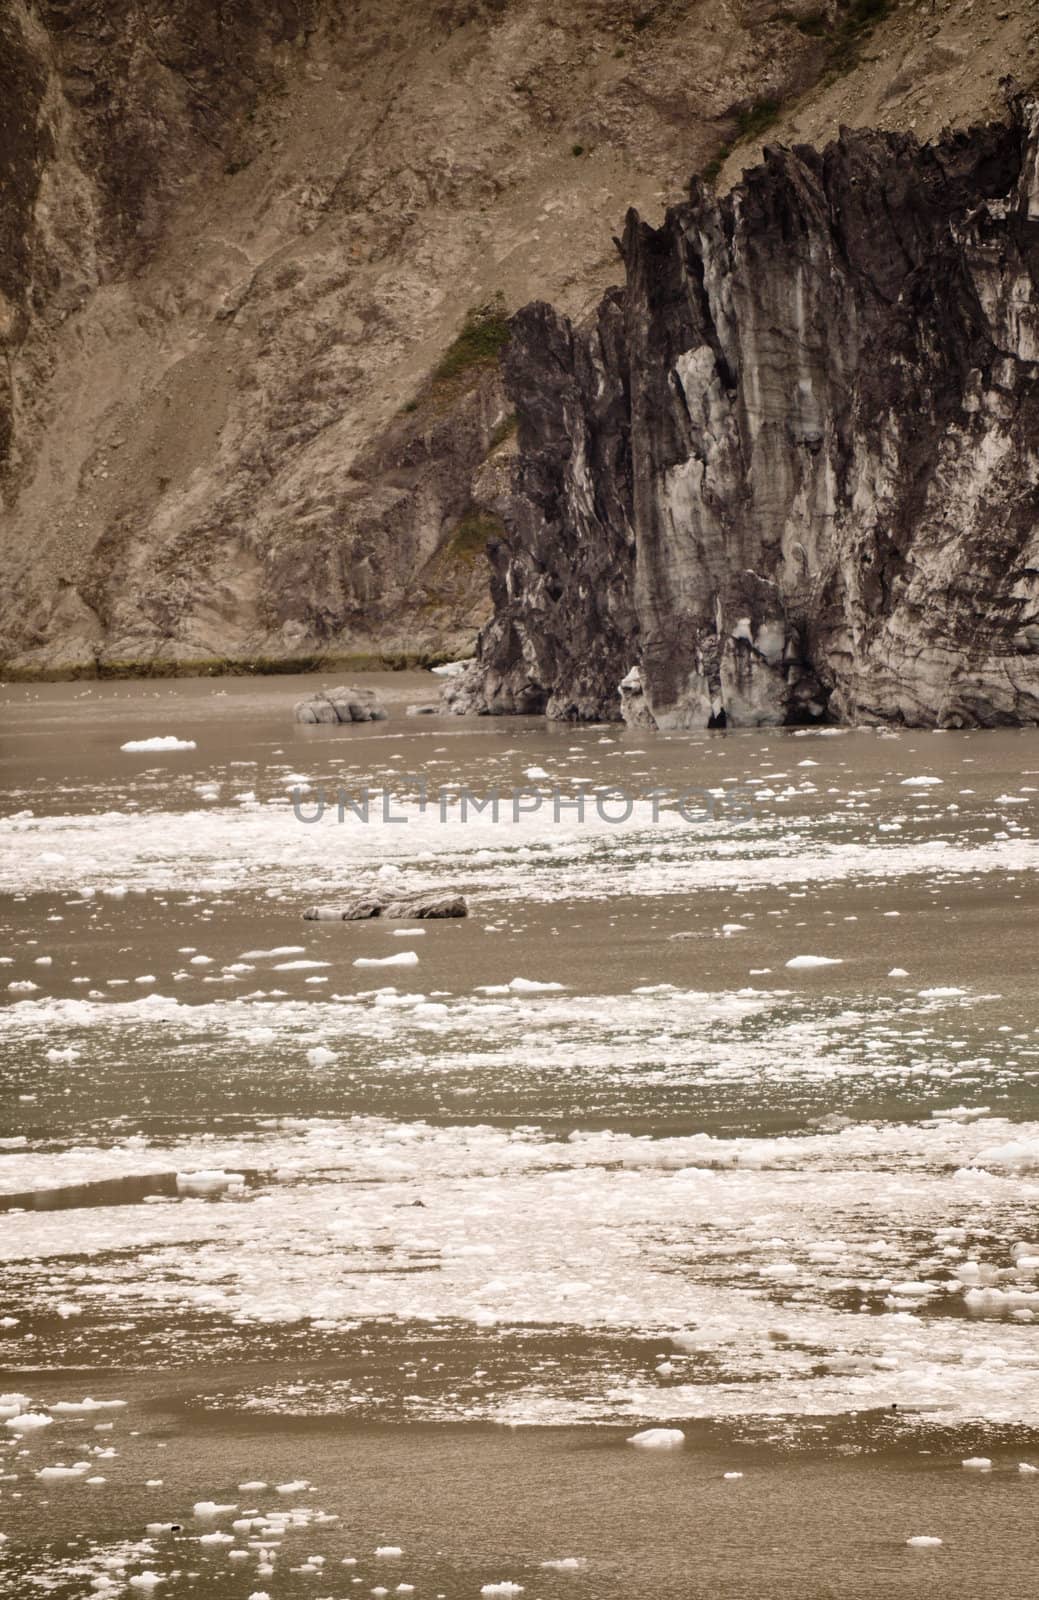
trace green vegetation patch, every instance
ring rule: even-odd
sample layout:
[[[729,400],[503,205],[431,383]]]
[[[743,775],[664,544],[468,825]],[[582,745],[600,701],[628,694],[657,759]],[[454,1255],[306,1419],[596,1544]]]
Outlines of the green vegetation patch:
[[[453,658],[452,654],[433,651],[384,650],[361,652],[333,652],[285,657],[202,658],[187,660],[94,660],[57,667],[14,665],[0,662],[0,680],[13,684],[83,681],[177,679],[198,677],[287,675],[337,671],[352,672],[409,670],[436,665]]]
[[[433,371],[434,382],[449,381],[465,373],[494,364],[510,337],[509,323],[503,296],[497,295],[494,300],[480,307],[471,308],[467,314],[461,331],[449,347]]]
[[[456,402],[471,391],[481,376],[493,369],[510,338],[509,318],[503,293],[498,292],[490,302],[469,309],[460,332],[443,354],[418,392],[401,405],[398,415],[409,416],[418,413],[440,415],[448,413]]]
[[[758,137],[776,122],[781,108],[781,102],[775,97],[766,97],[754,102],[737,112],[738,139],[749,139]]]
[[[857,64],[862,46],[877,24],[894,11],[897,0],[852,0],[850,7],[834,28],[828,62],[829,69],[835,74],[847,72]]]
[[[517,431],[518,421],[516,414],[512,413],[503,419],[493,430],[490,437],[488,448],[488,455],[492,452]]]
[[[823,9],[799,16],[785,10],[776,11],[768,20],[792,25],[805,36],[829,40],[825,70],[833,77],[849,71],[857,64],[861,47],[876,25],[894,11],[898,0],[851,0],[843,12],[832,23]]]
[[[449,559],[471,562],[486,551],[488,541],[493,537],[501,537],[505,530],[498,517],[472,508],[460,520],[444,550]]]
[[[706,182],[713,183],[717,180],[725,161],[731,153],[731,145],[725,144],[720,149],[716,155],[703,167],[701,175]]]

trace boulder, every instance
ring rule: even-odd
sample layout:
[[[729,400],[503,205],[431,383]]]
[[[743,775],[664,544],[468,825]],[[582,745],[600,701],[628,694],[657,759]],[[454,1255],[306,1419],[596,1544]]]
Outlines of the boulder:
[[[381,916],[383,908],[381,902],[372,898],[358,897],[339,906],[312,906],[303,913],[304,920],[327,921],[366,920]]]
[[[484,668],[477,659],[464,664],[462,670],[444,681],[440,697],[440,710],[457,715],[486,714],[488,708],[484,686]]]
[[[354,685],[322,690],[295,705],[294,720],[303,723],[343,723],[385,720],[388,714],[372,689]]]
[[[322,696],[316,696],[311,699],[297,703],[294,713],[294,717],[297,722],[314,724],[321,723],[338,723],[339,719],[335,706]]]
[[[386,904],[382,910],[385,917],[399,920],[410,919],[438,919],[464,917],[468,915],[467,903],[462,895],[422,893],[402,897]]]
[[[337,906],[311,906],[304,911],[302,919],[312,921],[333,921],[366,920],[381,916],[397,920],[420,920],[464,917],[468,915],[467,903],[462,895],[431,892],[404,895],[393,901],[384,902],[372,897],[356,897]]]
[[[618,685],[618,689],[620,696],[622,717],[629,726],[655,729],[656,723],[646,702],[640,669],[637,665],[632,667]]]

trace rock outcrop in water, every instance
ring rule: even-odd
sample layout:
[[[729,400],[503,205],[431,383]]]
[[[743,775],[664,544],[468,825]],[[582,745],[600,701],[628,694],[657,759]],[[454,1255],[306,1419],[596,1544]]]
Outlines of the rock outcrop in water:
[[[351,685],[320,691],[295,705],[294,721],[307,724],[324,724],[362,722],[385,720],[388,714],[371,688]]]
[[[516,317],[505,377],[519,417],[519,452],[511,473],[481,484],[481,496],[509,531],[491,550],[495,615],[480,639],[480,697],[489,712],[545,710],[552,717],[618,717],[624,709],[661,727],[883,719],[917,725],[1009,724],[1039,720],[1039,108],[1018,98],[1006,124],[983,125],[922,147],[912,135],[848,131],[824,150],[775,148],[723,199],[698,182],[658,229],[629,213],[622,243],[627,287],[606,294],[593,321],[578,328],[542,303]]]

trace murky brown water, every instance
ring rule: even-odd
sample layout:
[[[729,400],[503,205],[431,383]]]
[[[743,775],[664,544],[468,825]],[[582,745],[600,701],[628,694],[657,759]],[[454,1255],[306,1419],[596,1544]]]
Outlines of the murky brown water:
[[[404,705],[432,694],[429,675],[372,677],[392,713],[382,724],[329,729],[294,726],[290,706],[314,680],[236,680],[4,690],[0,1067],[0,1387],[12,1391],[0,1460],[0,1593],[78,1595],[106,1575],[118,1593],[151,1569],[169,1596],[394,1592],[465,1597],[507,1580],[531,1595],[1031,1594],[1031,1573],[1039,1440],[1039,1024],[1036,1002],[1039,733],[838,732],[674,735],[510,721],[405,718]],[[447,923],[305,923],[306,904],[425,887],[461,889],[472,915]],[[649,1425],[684,1429],[681,1451],[643,1451],[624,1441]],[[501,812],[460,817],[459,790],[484,799],[497,787]],[[270,1510],[297,1510],[276,1560],[260,1559],[277,1533]],[[356,802],[370,789],[369,821],[335,816],[337,790]],[[194,748],[127,752],[125,742],[172,734]],[[53,1409],[86,1396],[128,1403],[96,1414]],[[191,1507],[204,1499],[239,1507],[200,1525]],[[310,1480],[292,1494],[237,1485]],[[552,804],[586,789],[585,815]],[[84,1462],[69,1478],[35,1474]]]

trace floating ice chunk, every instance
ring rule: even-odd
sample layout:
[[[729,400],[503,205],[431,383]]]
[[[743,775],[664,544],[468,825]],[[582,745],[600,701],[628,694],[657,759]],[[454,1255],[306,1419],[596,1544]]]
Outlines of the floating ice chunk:
[[[538,766],[531,766],[525,770],[525,776],[529,779],[535,780],[548,778],[549,775],[546,770]]]
[[[627,1442],[638,1448],[658,1450],[675,1450],[683,1447],[685,1442],[684,1430],[658,1427],[654,1427],[640,1432],[628,1438]]]
[[[729,1471],[722,1474],[725,1481],[735,1481],[743,1478],[743,1471]]]
[[[198,1196],[208,1196],[223,1192],[233,1187],[243,1187],[245,1182],[244,1174],[215,1169],[204,1169],[193,1172],[177,1172],[176,1177],[176,1186],[179,1194]]]
[[[944,781],[937,777],[931,776],[915,776],[902,780],[902,786],[911,787],[927,787],[939,785]]]
[[[333,1064],[337,1059],[336,1053],[320,1045],[307,1051],[306,1058],[309,1065],[313,1067],[321,1067]]]
[[[260,1491],[266,1489],[268,1486],[266,1482],[262,1480],[251,1480],[238,1484],[239,1491]]]
[[[403,1554],[402,1547],[387,1545],[377,1547],[375,1551],[375,1556],[379,1558],[400,1558]]]
[[[203,1545],[215,1545],[232,1544],[234,1541],[234,1535],[220,1531],[214,1531],[209,1533],[201,1535],[198,1542]]]
[[[150,1570],[130,1577],[129,1582],[131,1586],[144,1590],[152,1589],[164,1581],[161,1576]]]
[[[13,1432],[24,1433],[50,1425],[53,1420],[50,1416],[35,1412],[23,1412],[6,1418],[5,1427]]]
[[[397,967],[414,966],[418,964],[419,960],[418,954],[413,951],[402,951],[395,954],[380,958],[376,957],[358,958],[352,964],[356,967],[384,967],[393,966]]]
[[[887,976],[894,978],[899,978],[908,977],[908,973],[907,970],[899,967],[891,968]]]
[[[275,1486],[276,1492],[285,1495],[299,1493],[309,1488],[310,1486],[309,1480],[298,1479],[285,1482]]]
[[[843,959],[809,955],[801,955],[790,959],[785,964],[788,969],[806,969],[839,964],[843,964]]]
[[[762,1266],[759,1270],[759,1276],[781,1279],[794,1277],[798,1275],[798,1267],[790,1261],[778,1261]]]
[[[128,741],[120,746],[121,750],[125,752],[139,752],[185,750],[192,750],[197,748],[196,742],[192,740],[184,740],[172,735]]]
[[[918,1548],[934,1548],[942,1546],[943,1542],[941,1538],[933,1536],[917,1535],[919,1536],[913,1536],[906,1540],[907,1546]]]
[[[543,1569],[564,1572],[582,1570],[587,1566],[587,1558],[568,1557],[542,1561],[540,1565]]]
[[[237,1510],[237,1503],[229,1504],[222,1504],[211,1501],[201,1501],[194,1504],[193,1512],[196,1517],[205,1518],[214,1517],[221,1514],[225,1514]]]
[[[276,963],[273,970],[278,971],[303,970],[326,968],[330,967],[331,963],[326,961],[307,959],[299,959]]]
[[[964,1469],[978,1472],[987,1472],[991,1470],[992,1466],[992,1462],[990,1458],[978,1457],[971,1457],[963,1460],[961,1464]]]
[[[984,1168],[999,1167],[1022,1172],[1039,1169],[1039,1138],[1030,1138],[1026,1137],[983,1149],[973,1156],[970,1166]]]
[[[50,1406],[51,1413],[60,1414],[85,1414],[102,1410],[126,1408],[127,1404],[126,1400],[108,1400],[100,1401],[87,1397],[79,1402],[59,1401]]]
[[[967,992],[963,988],[952,986],[943,986],[924,989],[917,992],[919,998],[943,998],[963,995]]]
[[[498,1596],[514,1596],[523,1593],[523,1586],[517,1583],[509,1581],[505,1581],[500,1583],[483,1585],[480,1591],[481,1596],[493,1597]]]
[[[58,1465],[43,1468],[36,1472],[35,1476],[39,1479],[46,1481],[79,1478],[85,1476],[89,1471],[89,1462],[77,1462],[72,1466]]]
[[[559,982],[531,980],[521,977],[515,977],[509,981],[508,989],[517,993],[530,993],[548,991],[561,991],[565,986]]]
[[[244,962],[306,953],[305,947],[297,946],[282,946],[267,950],[249,950],[241,954],[237,959]]]

